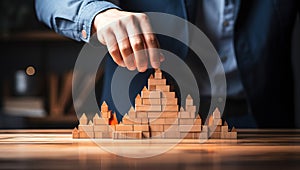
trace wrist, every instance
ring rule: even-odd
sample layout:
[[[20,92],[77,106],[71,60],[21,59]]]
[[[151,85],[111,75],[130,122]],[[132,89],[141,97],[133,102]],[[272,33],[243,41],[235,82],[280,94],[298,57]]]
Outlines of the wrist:
[[[108,20],[110,16],[111,17],[115,14],[121,10],[115,8],[111,8],[109,9],[108,9],[97,14],[94,18],[92,26],[92,33],[94,33],[98,31],[99,26],[103,26],[106,22],[107,18]]]

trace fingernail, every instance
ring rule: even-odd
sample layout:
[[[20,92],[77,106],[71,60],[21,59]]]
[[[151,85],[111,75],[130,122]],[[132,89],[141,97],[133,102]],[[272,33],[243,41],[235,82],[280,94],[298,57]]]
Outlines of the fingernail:
[[[152,67],[155,68],[159,68],[160,66],[160,62],[152,62]]]
[[[134,66],[127,66],[128,70],[133,71],[137,68]]]

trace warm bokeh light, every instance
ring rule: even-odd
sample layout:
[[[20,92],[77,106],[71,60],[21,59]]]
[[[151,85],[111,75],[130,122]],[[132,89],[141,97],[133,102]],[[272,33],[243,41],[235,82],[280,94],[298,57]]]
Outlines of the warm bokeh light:
[[[30,76],[33,76],[34,75],[36,71],[34,67],[32,66],[28,66],[26,69],[26,74]]]

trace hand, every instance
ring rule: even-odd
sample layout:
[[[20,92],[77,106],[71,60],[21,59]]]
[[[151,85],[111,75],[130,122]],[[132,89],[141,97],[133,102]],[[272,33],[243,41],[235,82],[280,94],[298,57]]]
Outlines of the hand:
[[[147,70],[148,60],[150,60],[151,66],[154,68],[159,68],[161,63],[164,59],[164,58],[158,49],[159,45],[158,41],[156,37],[153,33],[149,20],[146,14],[140,13],[136,13],[121,11],[117,9],[110,9],[98,14],[95,18],[93,23],[94,29],[97,33],[98,40],[103,44],[107,46],[109,52],[113,59],[119,66],[126,67],[130,70],[134,70],[137,68],[138,72],[143,72]]]

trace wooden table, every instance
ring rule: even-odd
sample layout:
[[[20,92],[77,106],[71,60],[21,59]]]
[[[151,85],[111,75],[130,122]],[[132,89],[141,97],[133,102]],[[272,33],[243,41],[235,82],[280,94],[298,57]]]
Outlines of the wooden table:
[[[220,169],[224,170],[245,169],[281,169],[300,169],[300,130],[238,130],[238,140],[229,141],[223,140],[208,140],[203,144],[196,140],[183,140],[168,151],[157,156],[145,158],[129,158],[116,155],[105,151],[92,141],[83,139],[72,140],[71,135],[71,130],[0,130],[0,169],[117,169],[121,170],[126,169],[132,169],[153,170],[160,169],[164,170],[175,169]],[[145,140],[141,141],[129,140],[102,140],[99,145],[113,148],[117,146],[123,146],[128,153],[141,149],[145,149],[142,153],[153,152],[144,148],[150,144],[156,149],[163,148],[174,141],[170,140]]]

